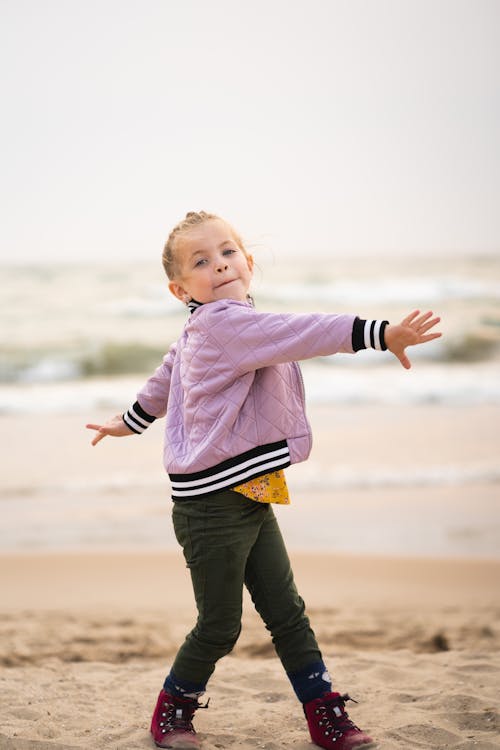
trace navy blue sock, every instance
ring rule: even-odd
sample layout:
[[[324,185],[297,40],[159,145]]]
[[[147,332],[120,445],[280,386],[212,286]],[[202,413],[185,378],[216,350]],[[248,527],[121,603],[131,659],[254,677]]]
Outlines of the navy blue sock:
[[[163,688],[168,694],[176,697],[193,698],[198,698],[205,692],[206,684],[196,683],[184,680],[179,680],[172,671],[171,671],[165,680]]]
[[[292,673],[287,673],[293,688],[299,700],[303,704],[322,696],[326,693],[331,692],[332,688],[331,680],[324,662],[322,660],[312,663],[299,671]]]

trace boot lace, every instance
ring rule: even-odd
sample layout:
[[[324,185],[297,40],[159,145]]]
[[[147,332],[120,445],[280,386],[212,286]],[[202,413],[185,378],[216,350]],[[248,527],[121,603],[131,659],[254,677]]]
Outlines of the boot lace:
[[[335,741],[349,731],[361,731],[351,720],[345,710],[345,703],[348,701],[358,703],[347,694],[329,699],[324,699],[322,704],[316,708],[315,713],[319,715],[318,725],[322,727],[322,731],[326,737],[329,737]]]
[[[194,714],[197,709],[204,709],[208,708],[209,700],[204,705],[195,700],[181,703],[164,701],[162,705],[161,719],[159,725],[163,734],[173,731],[179,730],[196,734],[192,722]]]

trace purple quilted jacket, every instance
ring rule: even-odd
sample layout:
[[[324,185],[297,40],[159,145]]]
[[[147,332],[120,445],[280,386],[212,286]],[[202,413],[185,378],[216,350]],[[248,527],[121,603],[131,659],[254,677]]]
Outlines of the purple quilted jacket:
[[[305,411],[303,382],[297,360],[343,352],[350,353],[366,347],[385,349],[383,333],[387,321],[363,321],[353,315],[311,314],[279,314],[258,312],[251,304],[228,300],[221,300],[200,306],[194,310],[179,339],[170,349],[160,366],[137,394],[137,401],[124,415],[125,423],[139,434],[157,418],[166,416],[164,462],[172,487],[172,497],[177,500],[206,496],[235,486],[256,477],[306,459],[310,453],[312,437]]]

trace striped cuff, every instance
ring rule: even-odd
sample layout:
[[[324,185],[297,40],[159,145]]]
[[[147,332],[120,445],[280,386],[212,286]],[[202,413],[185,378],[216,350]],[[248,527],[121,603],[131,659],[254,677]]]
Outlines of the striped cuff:
[[[122,416],[125,423],[133,432],[140,434],[155,421],[156,418],[143,410],[137,400]]]
[[[387,349],[384,335],[385,329],[389,322],[385,320],[364,320],[356,317],[353,324],[352,341],[352,347],[355,352],[364,349],[371,348],[384,351]]]

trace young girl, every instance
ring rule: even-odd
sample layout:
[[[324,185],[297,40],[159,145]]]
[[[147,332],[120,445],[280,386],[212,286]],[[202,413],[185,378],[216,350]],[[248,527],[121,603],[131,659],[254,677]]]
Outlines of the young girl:
[[[217,215],[191,212],[171,232],[162,255],[170,291],[189,308],[191,314],[180,337],[124,415],[118,415],[104,425],[88,424],[96,433],[93,446],[107,435],[122,436],[141,433],[157,418],[166,416],[164,460],[172,488],[174,528],[191,574],[198,613],[197,622],[179,650],[157,700],[150,729],[157,747],[196,750],[200,744],[191,721],[217,661],[232,650],[240,633],[244,584],[270,633],[278,655],[304,711],[313,743],[330,750],[374,747],[373,740],[350,720],[344,706],[349,697],[332,690],[331,680],[295,584],[289,559],[270,503],[289,503],[283,468],[306,459],[311,449],[311,434],[304,408],[304,387],[296,360],[370,348],[391,351],[406,369],[411,366],[404,349],[441,336],[431,330],[440,319],[414,311],[397,326],[384,321],[367,321],[353,315],[258,313],[249,294],[254,262],[234,229]]]

